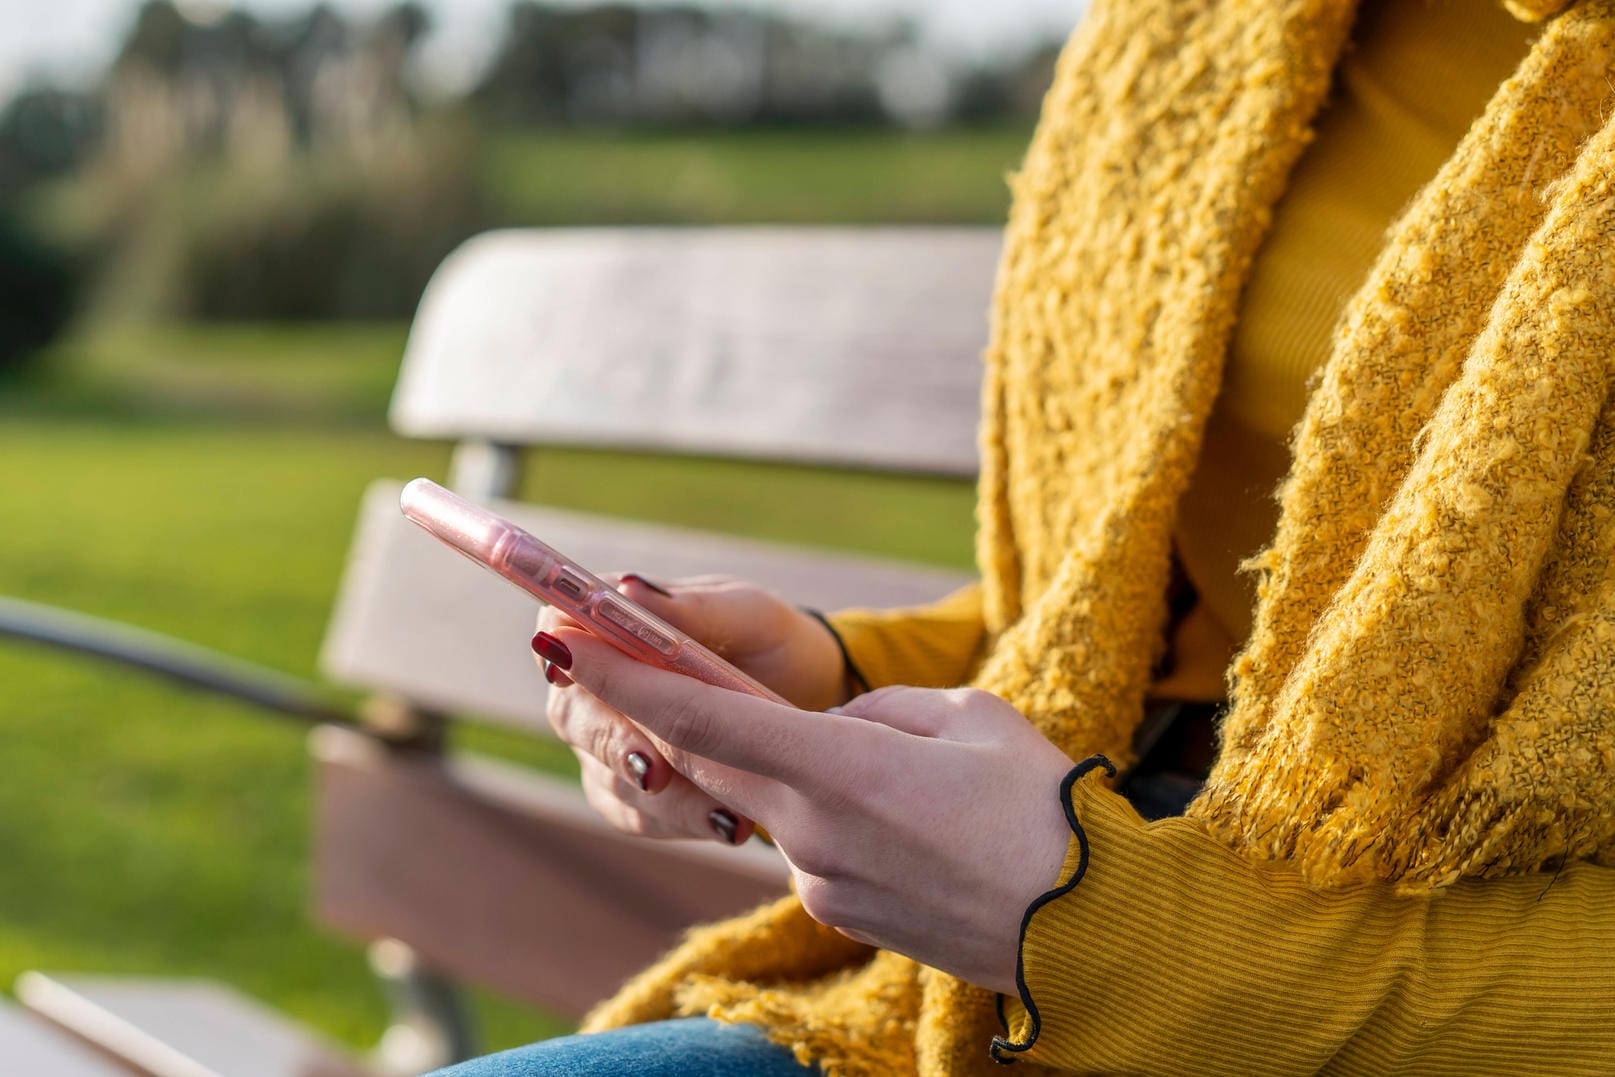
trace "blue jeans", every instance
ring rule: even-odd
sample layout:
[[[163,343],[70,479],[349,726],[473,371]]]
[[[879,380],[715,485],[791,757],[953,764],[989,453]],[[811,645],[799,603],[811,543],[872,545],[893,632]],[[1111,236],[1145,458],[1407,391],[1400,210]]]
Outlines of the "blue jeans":
[[[721,1023],[707,1018],[684,1018],[633,1026],[601,1034],[564,1036],[463,1063],[437,1072],[433,1077],[661,1077],[811,1077],[819,1070],[801,1066],[790,1050],[770,1042],[755,1025]]]

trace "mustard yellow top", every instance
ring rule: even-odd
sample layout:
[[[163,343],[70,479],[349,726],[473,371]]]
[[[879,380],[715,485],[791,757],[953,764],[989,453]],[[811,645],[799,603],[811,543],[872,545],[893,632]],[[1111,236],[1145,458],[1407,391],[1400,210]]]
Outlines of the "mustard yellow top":
[[[1219,395],[1209,418],[1197,469],[1181,502],[1175,535],[1179,557],[1224,642],[1221,654],[1190,646],[1190,656],[1210,658],[1210,668],[1176,667],[1174,698],[1222,698],[1223,676],[1235,644],[1249,635],[1255,599],[1254,580],[1235,571],[1240,561],[1259,552],[1270,539],[1279,514],[1275,493],[1290,464],[1289,438],[1305,407],[1310,379],[1329,355],[1330,337],[1350,296],[1367,277],[1395,216],[1446,161],[1501,82],[1519,65],[1537,28],[1510,16],[1500,5],[1449,0],[1363,0],[1316,128],[1316,139],[1296,165],[1244,288]]]
[[[994,1058],[1083,1073],[1607,1073],[1615,1053],[1615,655],[1615,259],[1615,0],[1513,0],[1511,12],[1547,21],[1519,67],[1390,225],[1339,318],[1297,431],[1272,533],[1258,556],[1253,627],[1231,670],[1230,708],[1211,780],[1184,817],[1146,825],[1105,784],[1100,752],[1124,767],[1166,634],[1165,609],[1180,502],[1191,484],[1253,265],[1330,87],[1356,13],[1353,0],[1099,0],[1066,49],[1015,191],[985,373],[978,588],[916,616],[840,620],[868,673],[937,684],[968,679],[1010,701],[1079,765],[1063,788],[1074,837],[1061,875],[1025,918],[1020,998],[1003,1000],[890,952],[872,952],[811,921],[792,898],[699,932],[594,1014],[591,1028],[698,1011],[755,1023],[831,1074],[995,1073]],[[1454,13],[1491,18],[1490,0],[1443,0]]]

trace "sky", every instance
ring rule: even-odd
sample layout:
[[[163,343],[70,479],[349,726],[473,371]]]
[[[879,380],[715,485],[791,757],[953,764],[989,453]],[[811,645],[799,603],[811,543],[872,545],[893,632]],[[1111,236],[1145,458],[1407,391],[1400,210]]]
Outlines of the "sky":
[[[0,0],[0,100],[31,79],[80,80],[95,72],[111,55],[141,0]],[[931,39],[962,55],[979,55],[1070,30],[1086,8],[1087,0],[750,0],[753,7],[845,21],[900,15],[912,16]],[[433,16],[436,29],[425,47],[423,59],[432,82],[450,88],[469,81],[487,57],[502,28],[507,0],[422,0]],[[247,0],[242,5],[267,17],[306,10],[314,0]],[[333,0],[333,6],[358,17],[385,8],[387,0]],[[181,4],[202,11],[218,7],[223,0],[182,0]]]

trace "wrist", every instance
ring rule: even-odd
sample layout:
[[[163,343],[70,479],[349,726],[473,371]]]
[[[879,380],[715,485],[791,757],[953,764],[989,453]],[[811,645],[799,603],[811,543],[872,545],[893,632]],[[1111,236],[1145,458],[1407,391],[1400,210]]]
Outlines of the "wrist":
[[[838,705],[870,691],[871,687],[851,655],[842,637],[828,617],[818,610],[804,606],[799,608],[805,615],[819,625],[824,636],[833,646],[837,671],[835,679],[834,699],[830,705]]]

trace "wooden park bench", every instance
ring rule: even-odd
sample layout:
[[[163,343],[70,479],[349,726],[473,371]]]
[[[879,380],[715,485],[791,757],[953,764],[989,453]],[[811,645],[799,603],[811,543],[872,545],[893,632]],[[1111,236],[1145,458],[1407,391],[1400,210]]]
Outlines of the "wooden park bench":
[[[445,261],[427,290],[411,332],[389,417],[400,435],[456,442],[448,484],[599,570],[632,569],[657,577],[719,572],[753,579],[806,606],[901,605],[931,600],[965,581],[960,573],[512,502],[527,452],[547,446],[589,447],[965,478],[975,475],[979,369],[999,237],[992,229],[721,229],[506,231],[473,239]],[[398,515],[399,475],[367,491],[321,661],[332,679],[374,693],[355,721],[310,698],[294,684],[124,632],[12,604],[0,607],[0,630],[97,652],[318,721],[310,740],[315,769],[314,912],[321,924],[365,942],[395,999],[395,1020],[368,1072],[411,1072],[476,1050],[452,985],[468,981],[567,1015],[579,1015],[698,922],[736,913],[785,891],[787,874],[776,852],[757,842],[732,850],[711,842],[649,842],[617,835],[584,805],[574,782],[443,748],[449,721],[491,721],[545,736],[544,684],[526,647],[537,607],[514,589],[449,553]],[[83,1057],[163,1077],[367,1072],[249,1001],[218,986],[28,974],[16,988],[20,1002],[101,1052]],[[18,1015],[0,1011],[0,1073],[18,1072],[7,1053]]]

